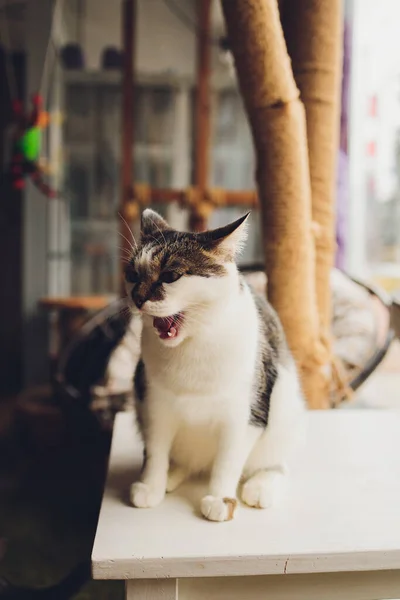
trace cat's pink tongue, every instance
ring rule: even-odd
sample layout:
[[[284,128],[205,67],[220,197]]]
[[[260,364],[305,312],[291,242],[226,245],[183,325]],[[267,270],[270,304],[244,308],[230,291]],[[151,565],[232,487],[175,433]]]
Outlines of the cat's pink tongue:
[[[172,339],[178,335],[178,331],[175,320],[175,316],[171,316],[163,318],[157,316],[153,320],[153,326],[158,330],[159,336],[163,339]]]

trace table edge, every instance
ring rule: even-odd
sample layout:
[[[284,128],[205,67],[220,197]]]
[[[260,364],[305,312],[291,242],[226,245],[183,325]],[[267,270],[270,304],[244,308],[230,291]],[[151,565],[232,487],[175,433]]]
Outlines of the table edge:
[[[140,579],[240,576],[307,574],[396,570],[400,570],[400,548],[387,551],[377,550],[354,552],[346,552],[323,554],[309,554],[266,556],[243,556],[221,557],[217,556],[181,558],[177,557],[144,559],[137,557],[126,559],[98,558],[92,555],[92,579],[105,580],[115,579],[119,580]]]

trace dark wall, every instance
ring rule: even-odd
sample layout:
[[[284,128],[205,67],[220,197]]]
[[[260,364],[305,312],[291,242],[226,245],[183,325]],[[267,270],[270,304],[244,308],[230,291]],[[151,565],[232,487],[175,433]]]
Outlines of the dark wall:
[[[23,219],[23,285],[23,376],[25,385],[32,385],[48,381],[49,375],[48,346],[48,315],[38,306],[39,300],[48,294],[48,240],[49,234],[48,213],[48,200],[31,182],[27,182],[24,196]],[[45,87],[49,85],[50,73],[45,69],[47,53],[53,52],[53,46],[50,42],[55,4],[54,0],[30,0],[26,6],[26,19],[27,25],[25,44],[27,56],[26,63],[26,93],[28,100],[39,91],[43,96],[44,105],[47,109],[49,98]]]
[[[9,73],[15,74],[16,81],[20,98],[24,98],[25,66],[26,62],[24,54],[16,54],[9,58],[8,70],[6,66],[6,55],[4,49],[0,47],[0,226],[0,396],[16,393],[21,389],[23,374],[22,282],[22,247],[23,201],[21,193],[14,191],[10,185],[6,174],[10,149],[7,145],[6,135],[12,120],[9,77]]]

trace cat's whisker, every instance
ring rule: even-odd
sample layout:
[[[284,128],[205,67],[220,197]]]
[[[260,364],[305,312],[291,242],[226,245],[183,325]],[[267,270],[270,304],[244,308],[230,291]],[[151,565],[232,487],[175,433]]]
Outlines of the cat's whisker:
[[[202,326],[205,324],[206,320],[201,320],[201,314],[199,319],[197,315],[195,316],[189,313],[185,313],[183,316],[179,315],[177,316],[176,321],[180,326],[183,325],[198,325]]]
[[[130,255],[131,255],[131,251],[130,249],[123,246],[118,246],[117,248],[121,251],[123,251]]]
[[[203,314],[207,314],[207,308],[205,307],[200,307],[197,305],[195,306],[190,306],[187,310],[186,314],[192,318],[196,316],[202,316]]]
[[[135,245],[136,250],[138,246],[134,235],[131,228],[126,220],[120,212],[118,214],[119,216],[126,226],[128,230],[131,235],[133,241]]]
[[[202,327],[206,324],[206,320],[200,321],[202,320],[192,319],[186,319],[183,323],[183,325],[189,326],[188,325],[194,326],[198,326]]]
[[[118,248],[118,249],[120,252],[120,258],[124,259],[126,262],[130,262],[132,258],[132,254],[126,249],[122,247]]]
[[[151,234],[147,232],[146,235],[146,237],[150,237],[153,240],[158,244],[160,240],[158,240],[160,239]]]
[[[136,248],[135,248],[127,237],[119,231],[118,233],[122,238],[126,240],[126,241],[129,245],[131,249],[133,254],[135,254],[136,250]]]
[[[156,222],[152,219],[150,220],[160,233],[163,239],[164,243],[164,247],[168,246],[164,235],[161,229]]]
[[[126,303],[125,305],[121,306],[121,307],[116,313],[108,315],[104,320],[105,323],[108,323],[116,319],[120,318],[126,321],[130,320],[131,314],[129,307]],[[127,296],[123,298],[121,299],[123,300],[127,300]],[[114,302],[119,302],[118,300]]]
[[[131,252],[130,252],[126,249],[122,247],[118,248],[120,255],[121,255],[125,258],[130,259],[132,256]]]

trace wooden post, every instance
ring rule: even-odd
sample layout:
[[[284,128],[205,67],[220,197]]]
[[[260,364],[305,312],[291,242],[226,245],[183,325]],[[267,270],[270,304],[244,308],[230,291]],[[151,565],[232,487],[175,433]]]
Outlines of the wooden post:
[[[282,20],[289,52],[292,59],[293,71],[306,112],[310,176],[312,195],[312,215],[316,228],[316,289],[319,318],[320,338],[326,349],[328,360],[331,354],[331,299],[330,276],[334,264],[335,240],[336,164],[339,146],[340,98],[343,17],[342,12],[342,0],[285,0]]]
[[[209,160],[210,138],[210,83],[211,61],[210,27],[211,17],[211,0],[197,0],[198,14],[197,55],[197,82],[195,112],[195,167],[194,182],[201,194],[203,194],[207,187],[209,182]],[[207,225],[206,218],[193,211],[190,218],[190,228],[195,231],[200,231],[205,229]]]
[[[305,114],[294,79],[281,25],[277,0],[221,0],[229,38],[235,60],[239,83],[249,118],[256,150],[257,164],[257,180],[263,228],[263,239],[268,285],[268,297],[280,316],[291,348],[301,371],[304,389],[310,407],[320,408],[329,406],[326,391],[327,376],[323,369],[324,361],[323,348],[319,342],[318,320],[315,287],[315,260],[311,213],[311,200]]]
[[[133,168],[134,119],[133,114],[134,92],[134,42],[136,11],[136,0],[124,0],[122,11],[122,24],[123,66],[122,93],[121,136],[121,187],[120,210],[121,215],[127,220],[127,207],[130,200],[133,182]],[[120,273],[121,294],[125,296],[125,291],[123,279],[123,266],[128,254],[131,250],[130,244],[131,234],[129,228],[121,218],[119,225],[121,234]]]

